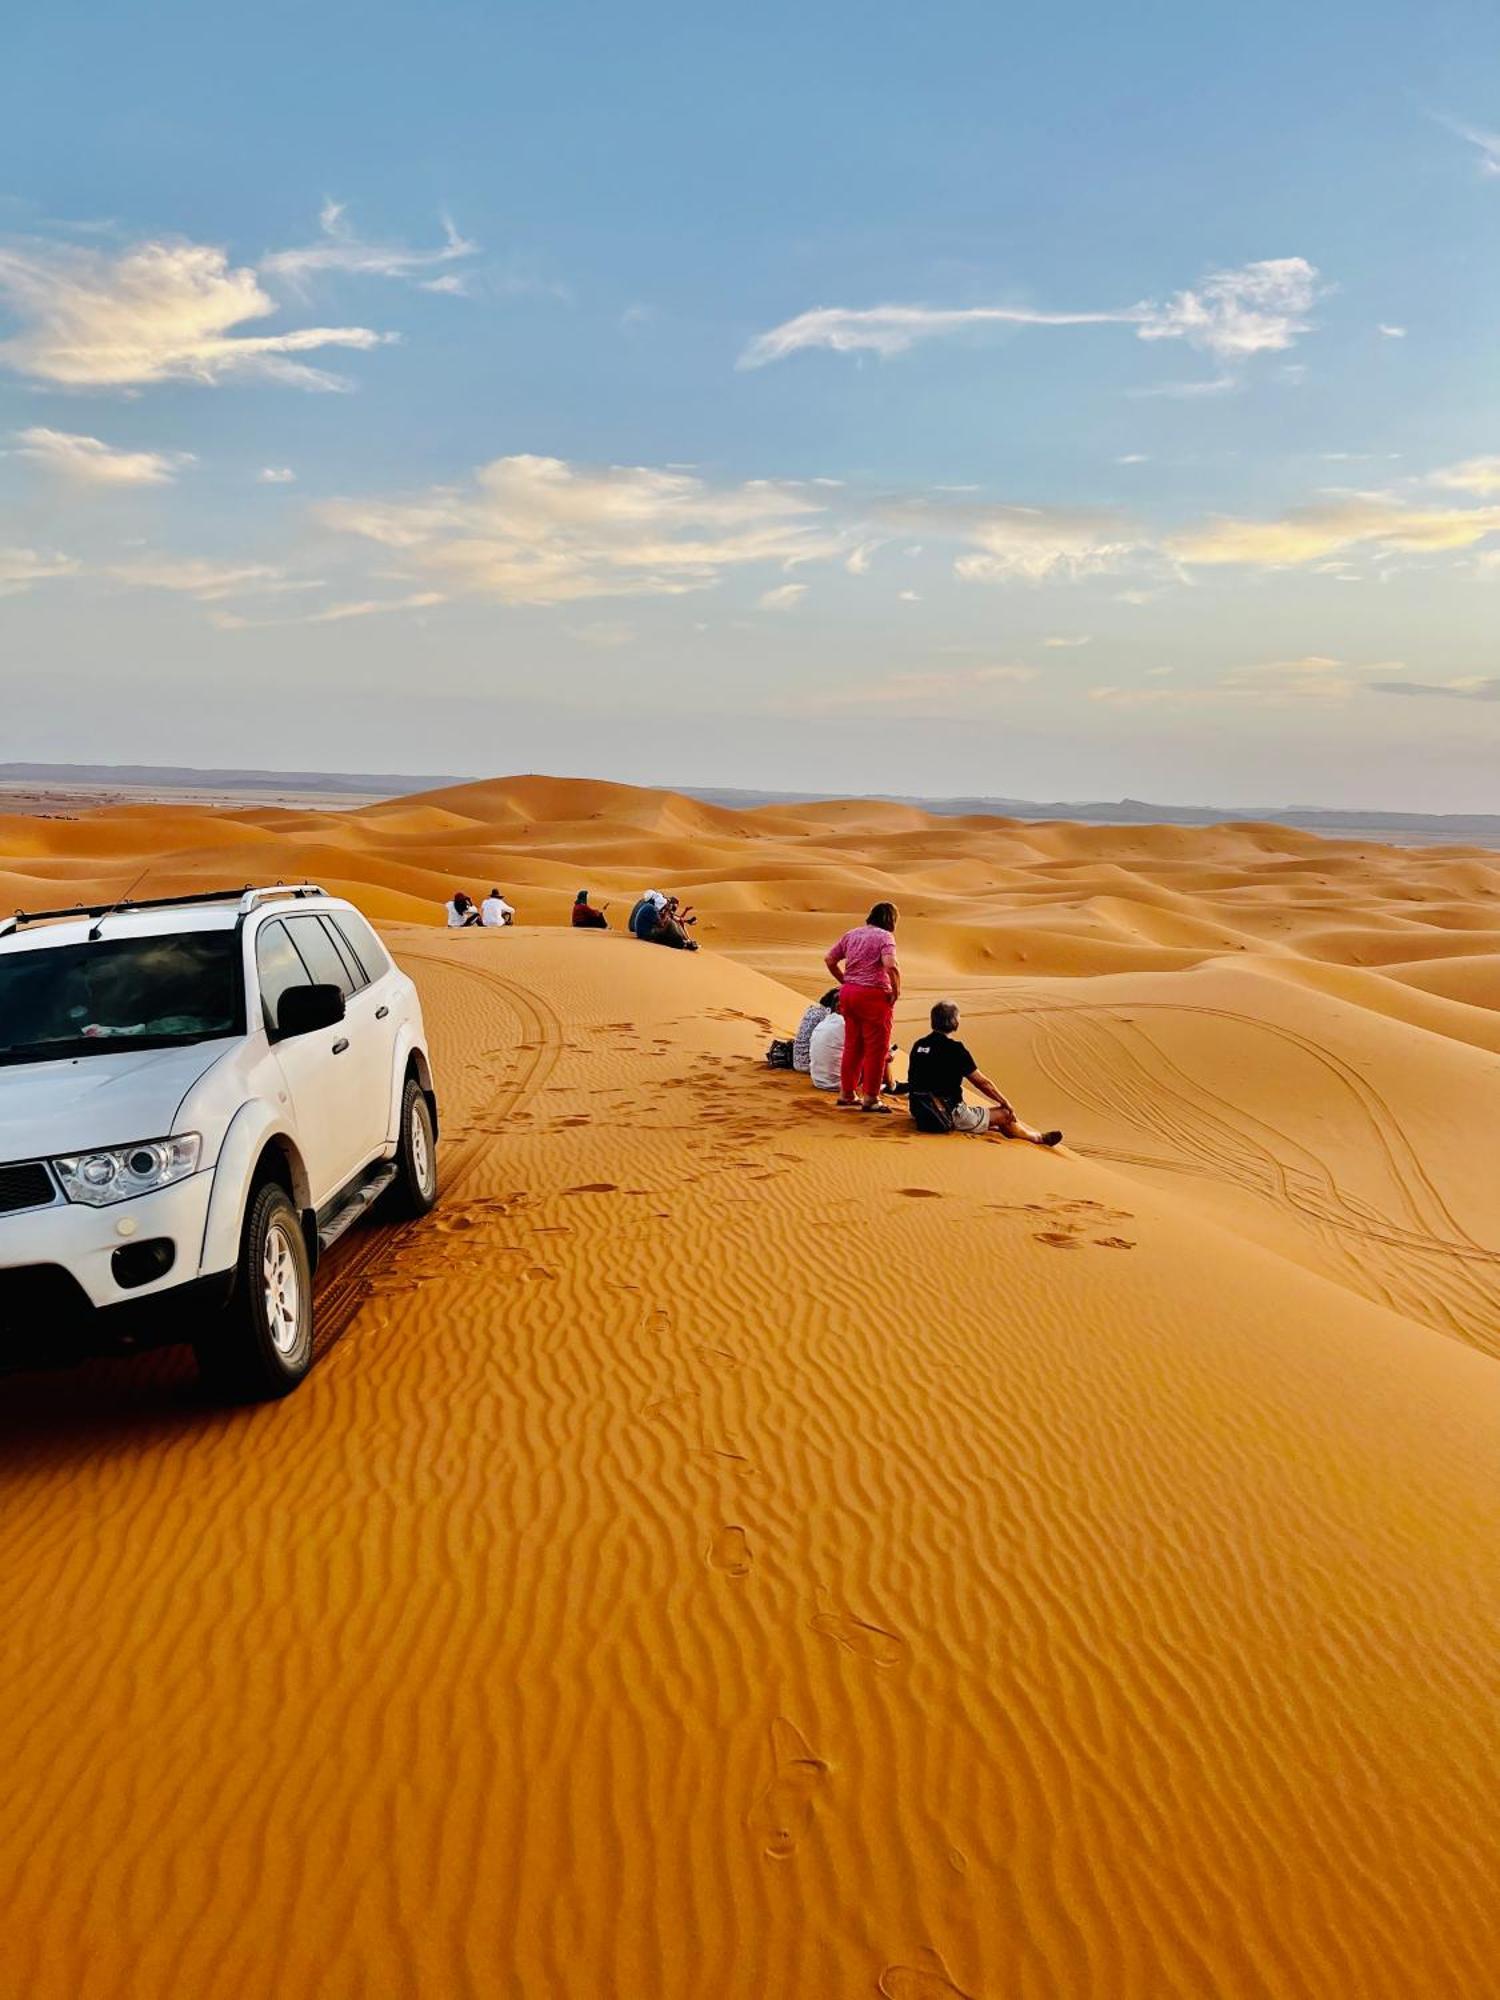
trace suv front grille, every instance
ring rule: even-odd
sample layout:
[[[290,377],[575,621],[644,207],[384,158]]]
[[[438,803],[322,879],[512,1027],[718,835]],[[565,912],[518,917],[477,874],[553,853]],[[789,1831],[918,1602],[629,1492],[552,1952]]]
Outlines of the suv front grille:
[[[0,1215],[51,1204],[56,1200],[56,1189],[46,1165],[39,1161],[0,1165]]]

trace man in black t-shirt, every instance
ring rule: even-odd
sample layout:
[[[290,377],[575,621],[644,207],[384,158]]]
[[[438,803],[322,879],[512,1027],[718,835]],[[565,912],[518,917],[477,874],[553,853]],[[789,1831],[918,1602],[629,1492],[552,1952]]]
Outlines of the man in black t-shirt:
[[[965,1045],[953,1037],[961,1019],[957,1005],[949,1001],[935,1003],[931,1011],[932,1032],[913,1043],[908,1060],[908,1098],[912,1119],[923,1130],[975,1133],[997,1132],[1051,1148],[1061,1143],[1061,1131],[1042,1132],[1022,1122],[1000,1090],[979,1069]],[[963,1087],[967,1080],[989,1103],[985,1105],[964,1103]]]

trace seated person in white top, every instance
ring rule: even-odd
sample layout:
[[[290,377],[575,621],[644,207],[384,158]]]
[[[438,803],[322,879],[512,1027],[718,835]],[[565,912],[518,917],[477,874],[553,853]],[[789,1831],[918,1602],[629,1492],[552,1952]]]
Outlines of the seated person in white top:
[[[446,906],[446,918],[448,927],[474,927],[480,923],[480,912],[465,892],[458,890]]]
[[[810,1079],[815,1089],[837,1091],[840,1087],[840,1070],[845,1034],[845,1023],[837,1007],[837,995],[835,991],[832,1010],[813,1029],[809,1045],[809,1069]],[[886,1063],[883,1086],[885,1092],[894,1094],[898,1091],[894,1081],[893,1057],[898,1046],[893,1042]]]
[[[489,896],[484,899],[481,908],[480,921],[484,927],[502,927],[513,923],[515,914],[513,907],[506,902],[497,888],[492,888]]]

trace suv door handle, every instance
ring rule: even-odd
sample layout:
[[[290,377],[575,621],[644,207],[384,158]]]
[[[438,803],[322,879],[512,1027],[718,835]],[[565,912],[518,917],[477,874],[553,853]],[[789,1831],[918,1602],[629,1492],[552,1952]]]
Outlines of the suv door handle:
[[[375,1019],[382,1020],[388,1017],[390,1009],[388,1005],[383,1004],[376,1010]]]
[[[343,1053],[349,1048],[349,1042],[348,1038],[341,1038],[332,1045],[332,1053],[336,1055]]]

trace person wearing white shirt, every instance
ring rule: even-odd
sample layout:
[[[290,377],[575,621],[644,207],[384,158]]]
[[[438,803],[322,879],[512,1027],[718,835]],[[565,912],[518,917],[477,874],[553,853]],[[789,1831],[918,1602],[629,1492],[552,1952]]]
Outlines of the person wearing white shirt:
[[[515,911],[501,895],[498,888],[493,888],[481,905],[481,924],[486,927],[502,927],[513,923]]]
[[[815,1089],[837,1091],[840,1087],[840,1070],[845,1037],[845,1022],[840,1012],[832,1011],[813,1029],[809,1046],[809,1076]],[[895,1091],[893,1058],[897,1046],[892,1042],[885,1066],[883,1090],[889,1092]]]
[[[479,911],[464,891],[458,891],[446,906],[447,927],[474,927],[480,922],[480,915]]]

